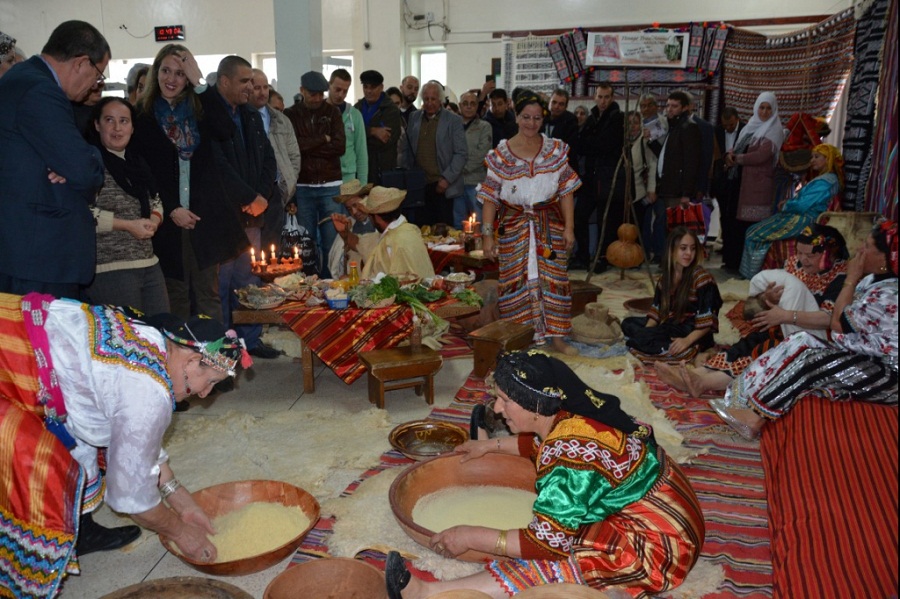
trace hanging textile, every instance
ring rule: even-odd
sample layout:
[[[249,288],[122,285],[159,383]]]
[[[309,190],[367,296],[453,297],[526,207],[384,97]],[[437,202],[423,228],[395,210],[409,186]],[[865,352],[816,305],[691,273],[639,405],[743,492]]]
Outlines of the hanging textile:
[[[696,71],[708,77],[712,76],[717,72],[720,65],[728,36],[731,28],[724,24],[712,25],[704,23],[693,23],[690,27],[690,42],[687,60],[687,69]]]
[[[569,83],[593,70],[593,67],[586,67],[585,63],[587,47],[586,36],[583,29],[579,28],[567,33],[563,34],[557,38],[547,42],[547,48],[554,63],[560,82]]]
[[[871,159],[873,136],[873,127],[876,109],[875,99],[879,89],[883,52],[886,29],[888,25],[885,19],[890,4],[889,0],[873,0],[858,18],[854,51],[856,59],[851,78],[847,114],[842,151],[845,161],[844,208],[848,210],[862,210],[864,205],[864,192],[872,164]]]
[[[760,91],[771,91],[777,95],[781,115],[803,112],[830,119],[849,74],[853,61],[853,45],[855,21],[852,9],[848,9],[806,29],[783,36],[769,38],[746,30],[736,29],[729,38],[724,64],[725,105],[734,107],[746,118],[752,114],[754,103]]]
[[[556,68],[547,48],[547,43],[554,38],[546,36],[529,36],[524,38],[504,37],[502,41],[503,47],[503,87],[509,94],[518,87],[530,89],[535,92],[544,92],[549,96],[558,85]]]
[[[892,0],[887,18],[887,32],[882,45],[885,50],[880,74],[874,138],[871,155],[871,171],[865,190],[865,210],[878,212],[890,218],[896,222],[898,218],[898,158],[897,154],[898,110],[897,94],[898,86],[898,54],[896,50],[898,42],[898,0]]]

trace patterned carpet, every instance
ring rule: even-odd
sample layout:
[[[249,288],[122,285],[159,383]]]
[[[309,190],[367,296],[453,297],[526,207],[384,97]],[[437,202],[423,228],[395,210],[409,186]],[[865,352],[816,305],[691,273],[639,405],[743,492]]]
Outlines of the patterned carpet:
[[[703,599],[723,599],[737,597],[752,599],[770,598],[772,594],[771,583],[772,576],[763,474],[758,442],[748,442],[733,434],[709,408],[705,401],[693,399],[674,391],[658,380],[652,370],[638,369],[636,376],[648,385],[654,405],[665,412],[684,436],[686,444],[704,452],[691,463],[683,466],[694,487],[703,508],[707,526],[707,535],[701,559],[722,567],[725,579],[716,592],[703,595]],[[430,416],[467,427],[472,405],[486,400],[484,381],[470,377],[459,390],[454,401],[447,408],[435,408]],[[328,554],[328,542],[334,523],[334,518],[324,516],[304,541],[290,564],[302,563]],[[382,455],[379,465],[362,474],[360,478],[348,487],[344,495],[352,494],[362,481],[385,469],[409,465],[412,461],[393,450]],[[375,552],[360,556],[376,564],[382,556]]]

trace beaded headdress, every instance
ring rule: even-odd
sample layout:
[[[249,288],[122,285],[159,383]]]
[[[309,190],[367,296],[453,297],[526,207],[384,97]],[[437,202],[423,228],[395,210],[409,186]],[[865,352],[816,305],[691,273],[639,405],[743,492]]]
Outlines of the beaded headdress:
[[[224,331],[222,325],[214,320],[202,317],[192,317],[189,321],[178,324],[174,323],[168,323],[161,328],[162,333],[173,342],[196,351],[201,354],[201,361],[205,364],[230,376],[235,376],[238,361],[244,369],[250,367],[252,362],[243,339],[239,338],[234,330]]]

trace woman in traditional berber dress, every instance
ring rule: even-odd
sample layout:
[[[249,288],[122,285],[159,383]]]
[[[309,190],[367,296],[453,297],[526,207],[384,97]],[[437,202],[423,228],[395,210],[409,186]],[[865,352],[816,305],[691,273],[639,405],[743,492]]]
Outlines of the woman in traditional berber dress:
[[[548,111],[542,98],[529,90],[519,90],[513,95],[519,133],[502,142],[486,156],[487,175],[478,192],[478,200],[483,202],[483,249],[486,257],[499,260],[499,307],[501,318],[534,326],[534,341],[541,345],[549,339],[554,350],[574,355],[578,351],[563,340],[571,331],[571,289],[567,273],[567,259],[574,245],[574,191],[582,184],[568,162],[568,145],[539,133]]]
[[[779,116],[776,96],[770,92],[762,92],[754,104],[753,115],[741,132],[732,151],[725,154],[725,165],[729,170],[728,177],[736,177],[739,169],[741,180],[736,219],[725,235],[733,237],[728,246],[734,250],[734,256],[730,252],[723,255],[723,263],[726,268],[739,268],[747,230],[750,226],[771,216],[773,212],[775,193],[774,175],[780,149],[784,140],[784,131]]]
[[[695,233],[684,227],[676,227],[668,235],[662,259],[662,274],[656,286],[652,305],[646,317],[628,317],[622,321],[622,330],[631,353],[645,361],[677,361],[693,359],[697,352],[712,347],[714,343],[713,334],[718,331],[718,313],[723,303],[715,279],[701,264],[704,254],[703,247]]]
[[[163,219],[163,206],[155,188],[149,164],[129,146],[134,128],[134,109],[126,100],[116,97],[105,97],[94,106],[94,127],[99,134],[94,143],[100,148],[105,168],[105,180],[92,208],[97,226],[97,265],[94,280],[85,292],[88,303],[130,307],[149,315],[170,311],[165,281],[158,259],[153,250],[152,239]]]
[[[622,411],[618,397],[589,388],[563,362],[535,349],[500,354],[493,377],[496,412],[503,415],[514,435],[467,442],[456,449],[465,462],[492,452],[523,456],[533,461],[537,474],[532,523],[523,529],[499,530],[481,526],[456,526],[436,534],[429,540],[432,550],[448,558],[473,550],[498,556],[485,564],[485,571],[462,579],[432,583],[412,578],[399,554],[392,552],[387,559],[386,582],[390,599],[418,599],[455,589],[475,589],[496,598],[511,596],[531,587],[560,583],[580,584],[630,597],[643,597],[678,587],[697,561],[705,536],[704,519],[694,491],[681,470],[656,443],[651,430]]]
[[[762,271],[750,280],[750,296],[759,299],[765,308],[752,318],[754,329],[729,348],[715,353],[696,369],[682,363],[677,366],[660,363],[655,366],[660,379],[673,387],[697,397],[708,391],[723,390],[754,360],[776,346],[793,333],[804,330],[824,340],[830,327],[833,308],[843,285],[849,256],[843,236],[834,228],[826,225],[812,224],[797,237],[797,256],[786,261],[784,269]]]
[[[765,422],[779,419],[807,394],[814,393],[835,401],[855,400],[896,406],[898,399],[898,244],[896,223],[886,221],[875,227],[863,246],[848,263],[846,279],[835,303],[831,324],[832,340],[824,341],[806,332],[797,333],[753,362],[728,388],[723,399],[710,401],[717,413],[741,435],[749,439],[756,438]]]
[[[837,202],[839,207],[839,196],[844,184],[843,166],[844,162],[839,149],[829,144],[820,144],[812,150],[811,169],[817,173],[816,177],[800,189],[796,196],[786,201],[778,213],[750,227],[746,233],[745,245],[740,267],[740,274],[749,279],[759,272],[771,245],[774,241],[794,238],[808,226],[814,223],[820,215]]]
[[[0,581],[11,587],[13,596],[53,596],[66,572],[78,573],[77,556],[123,547],[141,535],[139,526],[106,528],[94,522],[92,514],[104,499],[112,510],[130,516],[136,523],[171,539],[183,554],[199,561],[215,562],[216,549],[206,536],[215,532],[210,520],[175,477],[162,444],[176,402],[192,395],[207,396],[218,381],[234,376],[239,360],[245,368],[251,363],[241,340],[213,319],[194,317],[186,322],[170,314],[156,315],[150,324],[129,318],[120,308],[89,305],[34,293],[23,296],[0,294],[0,368],[7,376],[0,377],[0,431],[0,487],[8,491],[0,495],[0,539],[4,539],[5,558],[0,561]],[[97,459],[101,451],[105,457],[103,469]]]

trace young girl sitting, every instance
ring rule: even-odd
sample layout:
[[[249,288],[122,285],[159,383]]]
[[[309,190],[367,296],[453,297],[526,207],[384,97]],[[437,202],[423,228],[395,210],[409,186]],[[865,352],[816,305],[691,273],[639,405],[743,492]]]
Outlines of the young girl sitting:
[[[672,362],[693,359],[697,352],[714,346],[713,334],[718,331],[718,313],[722,305],[722,300],[714,278],[700,265],[703,255],[702,246],[694,233],[683,227],[677,227],[671,231],[667,239],[662,261],[663,273],[656,286],[653,304],[646,317],[628,317],[621,323],[628,347],[634,355],[645,361],[662,360]]]

